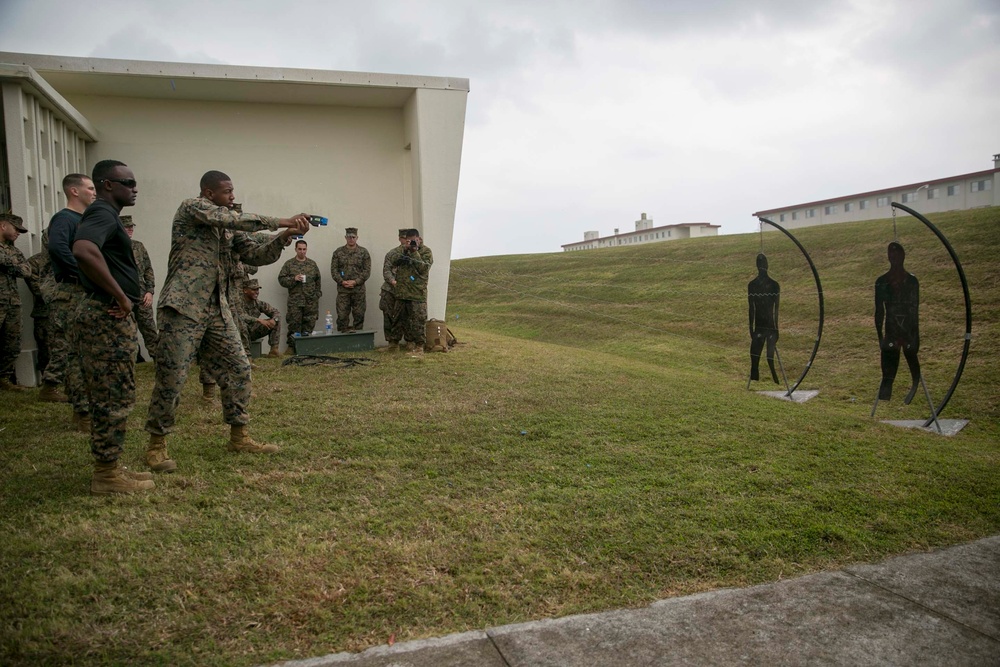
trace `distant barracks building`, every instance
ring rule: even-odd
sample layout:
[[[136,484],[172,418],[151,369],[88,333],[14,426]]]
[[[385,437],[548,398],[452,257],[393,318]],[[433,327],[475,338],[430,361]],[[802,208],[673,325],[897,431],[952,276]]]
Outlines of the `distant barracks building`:
[[[564,251],[573,251],[668,241],[680,239],[718,235],[719,225],[714,225],[706,222],[690,223],[681,223],[654,227],[652,218],[647,218],[647,213],[642,213],[640,220],[635,221],[635,231],[620,234],[616,228],[613,236],[601,237],[598,231],[588,231],[584,233],[584,241],[562,245]]]
[[[120,159],[134,171],[139,186],[136,205],[124,211],[136,222],[135,237],[148,248],[158,283],[166,277],[173,216],[183,199],[198,196],[200,176],[209,170],[221,170],[233,177],[237,200],[247,212],[286,217],[302,212],[328,217],[330,226],[313,229],[307,236],[310,257],[328,267],[333,251],[344,243],[344,228],[358,227],[359,241],[377,260],[379,273],[386,253],[398,244],[398,228],[418,228],[436,260],[430,272],[427,307],[430,318],[444,318],[469,83],[468,79],[354,72],[82,58],[0,52],[0,207],[21,215],[28,230],[15,244],[27,258],[41,250],[41,232],[66,202],[61,186],[64,175],[77,172],[89,175],[94,164],[103,159]],[[289,248],[277,263],[260,269],[261,298],[286,312],[287,291],[276,281],[282,262],[293,255]],[[24,384],[32,377],[34,345],[29,307],[23,307],[22,352],[15,367]],[[336,287],[328,270],[324,270],[320,311],[335,310]],[[367,321],[379,322],[379,278],[368,283]],[[30,293],[19,279],[22,303],[32,304]]]
[[[887,218],[892,216],[891,201],[904,204],[924,214],[1000,205],[1000,154],[995,154],[993,169],[961,175],[920,182],[830,199],[765,210],[754,213],[754,217],[765,217],[787,229],[837,223]]]

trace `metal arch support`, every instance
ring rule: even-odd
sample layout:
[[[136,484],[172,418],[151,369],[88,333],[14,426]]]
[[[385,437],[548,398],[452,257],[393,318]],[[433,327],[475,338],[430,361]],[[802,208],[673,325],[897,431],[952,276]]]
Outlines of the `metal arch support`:
[[[824,299],[822,287],[818,272],[809,254],[798,240],[788,231],[776,223],[764,217],[759,217],[760,222],[769,224],[786,235],[798,248],[805,258],[812,272],[818,293],[819,319],[815,342],[809,359],[800,377],[788,390],[786,397],[791,397],[796,388],[800,385],[809,371],[817,354],[822,335],[824,320]]]
[[[935,422],[935,418],[942,412],[952,396],[962,375],[968,357],[972,332],[972,322],[971,299],[967,280],[963,268],[957,255],[950,243],[941,231],[925,217],[916,211],[902,204],[891,202],[892,208],[897,208],[906,212],[919,220],[933,232],[946,248],[956,268],[961,284],[964,298],[966,327],[962,355],[954,379],[946,394],[937,408],[933,412],[931,417],[922,425],[926,428]]]

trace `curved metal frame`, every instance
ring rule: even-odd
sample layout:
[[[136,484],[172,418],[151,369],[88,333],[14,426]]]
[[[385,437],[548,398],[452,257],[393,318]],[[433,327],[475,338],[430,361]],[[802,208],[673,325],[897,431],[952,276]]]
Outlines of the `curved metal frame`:
[[[824,321],[824,300],[821,282],[816,268],[809,254],[798,240],[788,231],[776,223],[764,217],[758,217],[759,221],[770,225],[785,234],[798,248],[804,256],[813,274],[817,289],[819,306],[819,318],[818,329],[813,349],[809,359],[800,377],[787,392],[786,396],[791,397],[796,388],[800,385],[809,371],[816,356],[821,340]]]
[[[922,425],[926,428],[931,425],[947,404],[952,396],[963,372],[968,356],[971,340],[972,329],[971,300],[967,280],[962,266],[953,248],[941,231],[926,218],[916,211],[904,205],[891,201],[891,208],[903,210],[919,220],[933,232],[946,248],[954,263],[962,285],[965,306],[966,328],[962,353],[956,374],[950,387],[940,404],[934,411],[930,418]]]

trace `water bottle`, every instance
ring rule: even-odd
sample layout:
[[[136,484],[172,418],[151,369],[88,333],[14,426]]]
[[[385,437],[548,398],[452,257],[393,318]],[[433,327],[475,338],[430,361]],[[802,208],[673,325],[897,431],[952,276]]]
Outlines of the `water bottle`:
[[[333,319],[330,311],[328,309],[325,316],[325,333],[328,335],[332,334],[333,324]]]

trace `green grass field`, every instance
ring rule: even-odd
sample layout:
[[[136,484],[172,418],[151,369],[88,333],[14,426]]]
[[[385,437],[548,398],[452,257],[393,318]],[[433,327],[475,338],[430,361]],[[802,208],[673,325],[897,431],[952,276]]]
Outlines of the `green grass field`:
[[[874,278],[886,270],[885,246],[892,238],[891,220],[796,230],[819,268],[826,299],[826,321],[819,354],[802,387],[821,391],[810,403],[794,404],[747,392],[746,282],[754,277],[760,235],[731,236],[588,252],[469,259],[453,262],[447,321],[461,343],[450,354],[371,354],[377,365],[351,368],[281,366],[279,360],[261,359],[254,377],[253,434],[283,447],[271,458],[227,453],[219,406],[202,406],[196,373],[181,402],[177,432],[167,440],[179,473],[157,478],[157,490],[139,497],[91,498],[88,438],[68,432],[69,409],[8,392],[0,418],[0,526],[6,539],[0,549],[0,664],[261,664],[533,619],[645,604],[658,598],[769,581],[972,539],[1000,532],[1000,435],[996,362],[1000,298],[1000,212],[988,209],[932,217],[956,247],[972,286],[974,333],[966,374],[942,417],[972,420],[952,438],[884,425],[878,420],[926,417],[926,402],[899,404],[909,382],[903,364],[894,399],[868,418],[880,377],[872,314]],[[930,392],[939,400],[955,373],[965,328],[958,282],[946,252],[923,226],[902,214],[897,222],[909,269],[921,279],[922,361]],[[792,243],[774,231],[762,239],[773,276],[782,283],[781,355],[790,380],[801,374],[816,335],[817,296],[810,271]],[[138,367],[139,399],[131,419],[125,463],[140,469],[152,368]]]

